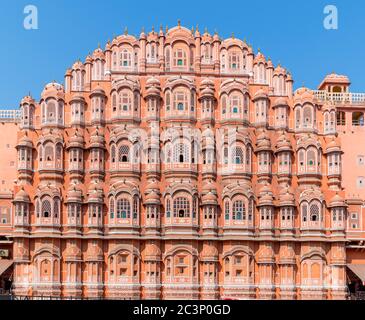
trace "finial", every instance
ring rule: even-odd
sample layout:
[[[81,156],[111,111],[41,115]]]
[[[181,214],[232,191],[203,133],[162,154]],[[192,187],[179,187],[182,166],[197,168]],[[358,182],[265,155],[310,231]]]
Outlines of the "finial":
[[[145,27],[143,25],[141,32],[141,33],[145,33]]]
[[[168,25],[166,25],[165,32],[166,33],[168,33]]]
[[[245,36],[244,41],[243,39],[244,44],[247,44],[246,38]]]
[[[258,49],[258,53],[261,53],[261,49],[259,47]]]
[[[110,39],[108,39],[107,44],[110,44]]]
[[[160,31],[163,31],[163,27],[161,23],[160,26]]]
[[[126,27],[125,26],[124,35],[128,35],[128,27]]]
[[[214,35],[217,35],[218,33],[216,28],[214,31]]]
[[[152,33],[154,33],[155,29],[154,31],[154,26],[152,26]]]
[[[178,19],[178,27],[181,27],[181,21],[182,20]]]
[[[197,24],[196,27],[196,31],[199,32],[199,28]]]
[[[208,33],[208,31],[207,27],[205,27],[204,32],[204,33]]]
[[[101,48],[100,43],[99,41],[98,45],[98,49],[100,49]]]
[[[191,32],[193,35],[195,31],[193,25],[191,28]]]
[[[232,34],[232,39],[235,39],[235,36],[233,31]]]

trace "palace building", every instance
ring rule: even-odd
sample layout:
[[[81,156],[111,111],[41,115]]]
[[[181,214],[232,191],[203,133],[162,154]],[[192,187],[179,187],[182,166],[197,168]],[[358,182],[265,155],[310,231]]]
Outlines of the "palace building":
[[[293,89],[293,77],[283,66],[276,66],[260,52],[255,53],[250,45],[233,37],[223,40],[217,35],[187,29],[179,24],[175,28],[141,33],[138,39],[126,32],[87,56],[84,62],[78,61],[66,71],[64,85],[53,82],[46,85],[38,102],[30,96],[23,97],[18,111],[7,110],[0,113],[0,242],[0,276],[16,296],[78,298],[131,299],[344,299],[365,289],[365,129],[364,124],[365,94],[351,94],[349,78],[334,74],[328,75],[316,90],[305,88]]]

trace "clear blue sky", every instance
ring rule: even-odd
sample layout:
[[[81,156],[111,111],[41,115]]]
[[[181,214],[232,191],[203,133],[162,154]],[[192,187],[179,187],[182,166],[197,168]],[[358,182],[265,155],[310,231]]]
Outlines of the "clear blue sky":
[[[186,28],[198,25],[202,31],[206,26],[211,33],[216,29],[221,37],[230,37],[233,31],[236,37],[246,38],[256,51],[258,47],[266,56],[270,56],[275,64],[279,62],[292,72],[296,87],[304,85],[314,89],[326,74],[333,71],[348,75],[352,81],[352,92],[365,92],[365,18],[365,2],[361,0],[302,0],[248,1],[244,0],[206,1],[196,0],[152,1],[136,0],[130,1],[118,0],[63,0],[59,1],[41,0],[2,0],[0,8],[0,38],[2,44],[0,54],[0,109],[17,108],[22,97],[30,91],[37,100],[44,85],[53,80],[62,82],[65,71],[77,58],[84,59],[89,51],[95,50],[99,42],[103,45],[115,34],[122,34],[126,25],[131,34],[139,35],[143,26],[149,31],[153,25],[158,29],[160,25],[176,26],[178,18]],[[29,4],[37,5],[39,13],[39,29],[31,31],[23,29],[23,8]],[[339,13],[339,30],[326,31],[323,26],[323,10],[326,4],[336,5]]]

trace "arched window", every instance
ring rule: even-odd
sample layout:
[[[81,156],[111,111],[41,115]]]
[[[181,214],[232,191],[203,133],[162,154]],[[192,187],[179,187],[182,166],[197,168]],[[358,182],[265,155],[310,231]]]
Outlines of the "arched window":
[[[49,164],[53,163],[54,157],[54,149],[52,145],[51,144],[47,144],[44,149],[44,160]]]
[[[301,209],[302,213],[302,220],[303,222],[307,222],[308,220],[308,206],[305,202],[303,205],[302,203],[302,209],[301,207],[302,211]]]
[[[244,158],[243,151],[241,147],[237,147],[233,148],[233,164],[243,164],[244,162]]]
[[[224,97],[223,95],[221,99],[222,111],[222,115],[225,115],[227,111],[227,98],[225,94]]]
[[[134,112],[138,112],[139,110],[139,95],[138,91],[135,91],[134,94]]]
[[[320,220],[320,205],[317,203],[312,203],[310,206],[310,221],[311,221],[315,222]]]
[[[303,110],[303,117],[304,122],[303,124],[304,128],[312,128],[313,126],[313,108],[310,106],[305,106]]]
[[[170,218],[171,214],[171,202],[169,198],[167,199],[166,200],[166,217],[169,218]]]
[[[296,107],[295,112],[295,123],[296,129],[299,129],[301,126],[301,111],[300,107]]]
[[[299,172],[301,172],[301,173],[305,171],[305,152],[302,148],[301,150],[299,150],[298,154],[298,158]]]
[[[117,200],[117,218],[128,219],[130,218],[131,214],[131,208],[129,200],[125,198],[121,198]]]
[[[173,62],[174,67],[183,67],[187,66],[187,55],[185,51],[186,50],[181,49],[177,49],[174,51],[174,55]]]
[[[52,209],[51,202],[49,199],[45,199],[42,201],[41,214],[43,218],[47,218],[51,217],[52,213]]]
[[[166,111],[170,111],[171,107],[171,97],[170,97],[171,95],[169,91],[167,92],[166,93]]]
[[[114,219],[115,213],[114,202],[114,198],[112,198],[114,197],[110,198],[109,203],[109,208],[110,218],[113,219]]]
[[[181,143],[179,143],[175,145],[174,150],[174,162],[177,163],[185,163],[190,162],[189,155],[189,148],[187,144]]]
[[[170,66],[170,58],[171,60],[170,53],[170,49],[168,46],[165,51],[165,65],[167,70],[169,70]]]
[[[114,144],[111,148],[111,159],[112,163],[115,163],[116,161],[116,150]]]
[[[129,162],[129,156],[130,150],[129,146],[125,145],[121,145],[119,149],[119,153],[118,158],[119,156],[119,162],[123,162],[124,163]]]
[[[234,71],[237,70],[241,69],[240,52],[236,51],[230,51],[228,55],[229,64],[229,68]]]
[[[120,99],[119,110],[125,112],[131,111],[132,99],[131,98],[131,94],[130,90],[125,89],[120,92]]]
[[[126,49],[125,49],[121,52],[120,57],[120,66],[123,67],[131,67],[132,64],[131,59],[131,52]]]
[[[233,202],[233,206],[232,219],[235,220],[245,220],[246,218],[246,210],[244,202],[240,200]]]
[[[241,95],[237,93],[230,96],[230,105],[231,113],[234,115],[238,114],[241,115],[242,111],[242,99]]]
[[[173,204],[174,208],[174,217],[185,218],[191,217],[190,216],[190,203],[187,197],[178,197],[176,199],[175,197]]]
[[[228,200],[226,200],[224,204],[224,208],[225,220],[229,220],[230,216],[230,204]]]
[[[187,100],[187,96],[185,92],[183,91],[178,91],[174,92],[174,110],[180,111],[184,111],[188,110],[187,105],[188,105]]]

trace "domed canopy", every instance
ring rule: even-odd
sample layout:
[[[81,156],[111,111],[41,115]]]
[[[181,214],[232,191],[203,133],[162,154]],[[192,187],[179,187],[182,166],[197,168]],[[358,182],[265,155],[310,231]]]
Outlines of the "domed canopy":
[[[331,199],[329,203],[328,208],[339,207],[347,207],[347,203],[346,205],[344,198],[342,198],[337,192],[336,195],[333,197]]]
[[[91,96],[97,95],[101,96],[105,96],[105,92],[103,88],[101,87],[99,83],[98,83],[91,92]]]
[[[50,82],[52,83],[47,84],[44,89],[41,95],[42,99],[52,98],[59,99],[64,99],[65,94],[64,89],[64,88],[62,85],[55,82]]]
[[[14,202],[19,202],[30,203],[30,198],[29,196],[22,187],[19,192],[16,194],[14,198]]]
[[[263,131],[258,135],[256,144],[257,146],[257,150],[255,151],[271,151],[271,143],[270,138],[267,133],[266,131]]]
[[[27,134],[25,135],[19,139],[18,143],[16,147],[17,148],[21,147],[28,148],[33,148],[33,143],[31,139],[29,138]]]
[[[279,137],[278,139],[275,147],[276,147],[275,153],[287,151],[291,152],[293,151],[291,143],[289,139],[286,135],[284,131]]]
[[[264,90],[260,89],[255,93],[253,100],[254,101],[258,100],[259,99],[268,99],[268,95],[267,94]]]
[[[272,107],[274,108],[279,107],[283,107],[281,106],[288,107],[288,103],[287,98],[283,97],[278,97],[280,98],[277,98],[274,102]]]
[[[89,147],[92,148],[105,148],[105,139],[103,134],[98,131],[98,129],[92,133],[90,139],[90,143]]]
[[[218,205],[217,199],[217,195],[210,191],[210,192],[202,196],[202,204],[205,205]]]
[[[66,203],[82,203],[82,191],[76,188],[76,186],[72,186],[67,192],[67,198]]]
[[[158,194],[155,190],[150,190],[152,191],[148,192],[145,200],[145,204],[148,205],[160,205],[160,198]]]
[[[84,70],[85,68],[83,64],[80,60],[79,60],[75,62],[72,67],[73,70]]]
[[[339,141],[334,138],[330,141],[331,142],[327,144],[326,149],[326,154],[328,153],[337,152],[341,152],[341,147]]]
[[[70,138],[68,148],[74,147],[75,148],[83,148],[84,146],[84,140],[83,136],[82,136],[76,131],[72,137]]]
[[[282,188],[279,193],[279,206],[295,206],[295,198],[293,193],[289,186],[285,186],[287,187]]]
[[[33,105],[35,104],[35,100],[29,95],[28,95],[24,97],[23,98],[21,101],[21,105],[26,105],[24,104]]]

